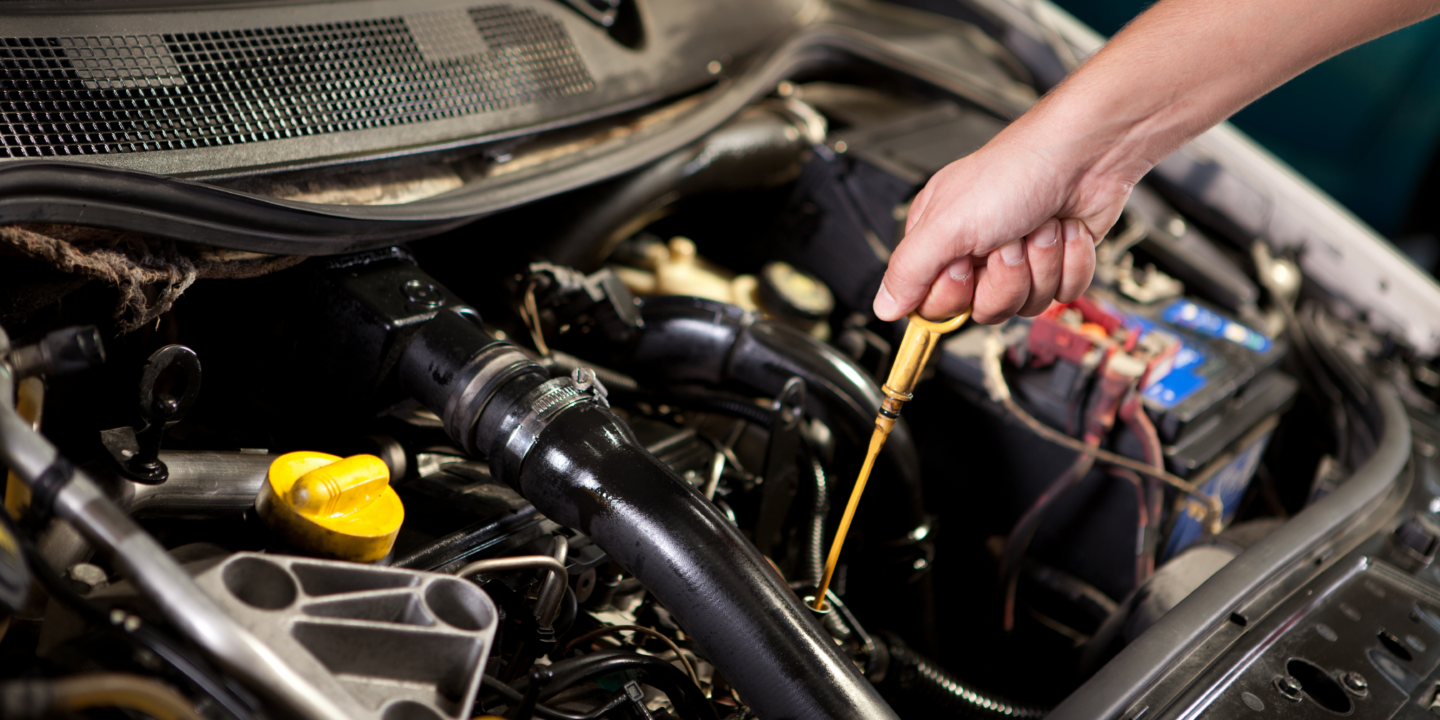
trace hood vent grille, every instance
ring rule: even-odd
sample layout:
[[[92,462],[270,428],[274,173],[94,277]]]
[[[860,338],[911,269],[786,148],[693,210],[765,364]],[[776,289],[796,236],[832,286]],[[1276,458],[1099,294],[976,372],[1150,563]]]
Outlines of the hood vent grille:
[[[511,108],[591,92],[595,83],[563,25],[553,17],[530,9],[491,5],[464,10],[317,25],[208,32],[104,37],[0,38],[0,158],[35,158],[215,147],[411,124]]]

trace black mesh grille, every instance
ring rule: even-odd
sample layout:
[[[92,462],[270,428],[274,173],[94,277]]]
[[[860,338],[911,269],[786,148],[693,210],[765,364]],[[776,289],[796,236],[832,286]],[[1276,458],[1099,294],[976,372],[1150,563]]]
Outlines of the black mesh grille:
[[[0,158],[45,157],[211,147],[406,124],[492,111],[591,91],[595,84],[562,25],[555,18],[527,9],[496,5],[462,10],[330,24],[217,32],[114,37],[4,38],[0,40]]]

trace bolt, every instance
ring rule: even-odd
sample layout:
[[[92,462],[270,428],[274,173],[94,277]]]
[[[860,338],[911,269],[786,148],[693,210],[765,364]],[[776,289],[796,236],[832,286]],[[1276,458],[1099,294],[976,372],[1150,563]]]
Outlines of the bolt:
[[[1363,695],[1367,692],[1368,684],[1365,678],[1357,672],[1350,671],[1344,674],[1342,678],[1345,687],[1357,695]]]
[[[401,288],[403,294],[409,301],[423,307],[430,308],[438,307],[444,304],[444,300],[437,287],[433,284],[420,279],[411,279],[403,284]]]
[[[1299,701],[1302,696],[1302,689],[1298,681],[1294,678],[1288,675],[1275,677],[1274,684],[1281,695],[1292,701]]]
[[[69,567],[66,572],[67,577],[78,592],[83,595],[87,594],[108,583],[108,578],[104,570],[92,564],[86,563],[77,563]]]

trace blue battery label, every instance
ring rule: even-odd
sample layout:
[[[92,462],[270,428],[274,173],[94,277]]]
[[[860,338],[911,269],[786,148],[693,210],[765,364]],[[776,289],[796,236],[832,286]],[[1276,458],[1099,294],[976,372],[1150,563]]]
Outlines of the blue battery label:
[[[1208,379],[1199,372],[1208,356],[1202,351],[1182,341],[1169,373],[1149,384],[1142,394],[1148,401],[1166,410],[1170,409],[1187,399],[1206,385]],[[1156,329],[1156,324],[1145,318],[1131,315],[1127,324],[1137,327],[1142,333],[1148,333]]]
[[[1197,371],[1205,363],[1206,355],[1190,346],[1182,343],[1176,355],[1174,366],[1169,373],[1147,386],[1141,395],[1168,410],[1183,401],[1205,386],[1207,379]]]
[[[1225,339],[1258,353],[1266,353],[1272,348],[1272,341],[1265,336],[1247,327],[1186,300],[1178,300],[1163,311],[1162,318],[1165,322],[1192,330],[1208,337]]]
[[[1268,433],[1252,443],[1212,476],[1201,489],[1204,494],[1219,498],[1223,506],[1223,517],[1226,524],[1232,519],[1257,468],[1270,437]],[[1200,501],[1188,497],[1183,500],[1179,516],[1175,522],[1161,561],[1169,559],[1202,536],[1207,509]]]

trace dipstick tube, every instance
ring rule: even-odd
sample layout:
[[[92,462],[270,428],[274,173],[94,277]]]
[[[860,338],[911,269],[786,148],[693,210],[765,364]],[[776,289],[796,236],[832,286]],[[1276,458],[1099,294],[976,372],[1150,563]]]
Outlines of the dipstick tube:
[[[943,323],[929,322],[913,312],[909,317],[909,323],[887,380],[881,389],[886,396],[877,415],[867,454],[849,499],[830,549],[821,583],[814,598],[813,610],[825,610],[825,596],[837,565],[842,548],[875,461],[900,415],[903,404],[913,399],[913,390],[925,366],[943,334],[959,328],[970,316],[969,310]]]

